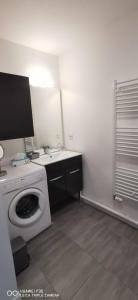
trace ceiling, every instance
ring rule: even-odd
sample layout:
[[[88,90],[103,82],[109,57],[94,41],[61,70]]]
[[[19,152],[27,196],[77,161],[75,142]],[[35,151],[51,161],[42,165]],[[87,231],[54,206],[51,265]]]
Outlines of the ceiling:
[[[95,33],[95,30],[101,30],[104,26],[108,26],[127,15],[138,9],[138,0],[0,0],[0,37],[11,41],[17,43],[43,51],[59,55],[69,50],[72,44],[76,42],[83,34],[87,34],[91,35]]]

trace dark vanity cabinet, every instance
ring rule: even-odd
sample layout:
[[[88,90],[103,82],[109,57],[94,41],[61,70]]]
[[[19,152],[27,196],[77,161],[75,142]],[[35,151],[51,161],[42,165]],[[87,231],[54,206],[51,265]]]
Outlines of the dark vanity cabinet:
[[[82,190],[82,156],[81,155],[70,158],[57,162],[47,165],[46,168],[48,184],[49,198],[51,210],[58,206],[58,204],[65,200],[68,200],[70,196],[74,196],[76,194],[80,195],[80,191]]]

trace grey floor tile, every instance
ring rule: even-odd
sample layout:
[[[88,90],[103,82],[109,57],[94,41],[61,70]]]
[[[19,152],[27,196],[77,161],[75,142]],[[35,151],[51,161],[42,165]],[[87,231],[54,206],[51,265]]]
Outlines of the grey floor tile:
[[[80,210],[77,216],[76,211],[73,217],[71,215],[69,219],[67,218],[63,219],[62,221],[56,220],[55,223],[61,230],[65,232],[66,236],[67,235],[79,245],[83,248],[85,249],[90,238],[95,234],[99,234],[98,230],[99,231],[104,229],[101,228],[104,227],[100,225],[101,220],[104,216],[103,217],[103,213],[93,212],[91,210],[91,206],[90,209],[90,214],[86,214],[85,211]]]
[[[17,281],[18,289],[20,290],[24,290],[22,289],[28,290],[30,289],[34,291],[34,294],[36,294],[40,292],[38,291],[42,289],[44,294],[46,293],[49,294],[55,294],[57,293],[54,289],[53,287],[48,280],[40,270],[38,267],[31,264],[30,265],[30,266],[20,274],[17,277]],[[40,299],[40,296],[37,297],[32,295],[32,297],[29,297],[29,299]],[[23,297],[23,299],[28,299],[28,297],[27,298]],[[53,297],[56,298],[57,300],[57,297]],[[58,298],[59,300],[61,299],[59,298]],[[50,298],[49,296],[48,298]]]
[[[100,266],[96,271],[96,272],[89,277],[89,278],[79,290],[75,296],[74,295],[73,300],[85,300],[83,299],[92,300],[122,300],[121,297],[121,293],[123,298],[122,287],[122,286],[120,282],[117,277],[112,274],[104,269],[103,267],[99,265]]]
[[[45,286],[45,278],[43,274],[36,266],[30,265],[29,267],[20,274],[17,277],[18,287],[21,288],[43,288],[41,287]]]
[[[46,243],[47,239],[51,236],[55,234],[56,226],[55,228],[52,224],[51,226],[32,239],[32,240],[27,243],[28,248],[30,252],[35,252],[36,250],[37,249]]]
[[[137,300],[137,296],[128,288],[124,287],[120,289],[120,292],[119,290],[116,296],[115,295],[116,299],[111,299],[114,300]]]
[[[129,239],[137,245],[138,245],[138,230],[131,227],[131,236],[130,234]]]
[[[76,205],[75,203],[75,206],[74,211],[72,207],[69,211],[69,207],[67,211],[64,210],[64,213],[61,215],[60,216],[58,211],[58,214],[53,215],[53,217],[52,219],[54,223],[55,224],[66,233],[70,233],[77,226],[83,222],[88,222],[88,218],[91,214],[93,210],[93,208],[82,205],[82,204],[78,206],[78,204]]]
[[[112,232],[105,228],[100,229],[102,230],[97,231],[97,233],[91,238],[89,240],[86,244],[87,245],[85,249],[86,249],[88,253],[95,257],[99,262],[104,262],[105,267],[107,265],[108,267],[108,261],[114,261],[118,255],[122,254],[127,249],[129,242],[128,240],[123,237],[118,236]]]
[[[109,230],[110,230],[116,234],[121,237],[124,237],[137,244],[138,246],[138,230],[127,224],[122,221],[119,220],[113,217],[109,216],[105,214],[105,216],[103,220],[103,223],[107,225]]]
[[[132,289],[134,293],[138,292],[137,281],[138,283],[138,247],[130,242],[130,243],[127,249],[125,249],[122,253],[118,254],[116,254],[116,257],[111,255],[110,254],[108,260],[102,262],[106,268],[114,273],[119,278],[121,282],[125,284]]]
[[[73,300],[85,300],[83,299],[92,300],[137,300],[137,296],[128,288],[124,286],[121,286],[121,285],[118,279],[109,273],[102,270],[101,272],[101,269],[99,274],[95,274],[95,276],[90,277],[85,283],[79,290],[72,299]]]
[[[52,259],[51,260],[51,264],[50,262],[45,264],[46,265],[42,267],[43,274],[47,276],[52,283],[56,291],[58,291],[61,296],[62,299],[69,299],[72,297],[76,290],[78,290],[85,281],[89,276],[93,270],[94,269],[99,267],[97,262],[84,252],[75,244],[73,244],[71,248],[65,253],[62,256],[60,260],[55,259],[53,264]]]
[[[44,266],[46,263],[47,268],[50,267],[51,267],[61,261],[62,257],[65,253],[71,249],[74,244],[74,243],[69,237],[65,235],[65,233],[61,231],[54,228],[53,232],[52,233],[52,229],[50,234],[48,234],[47,238],[46,238],[44,243],[41,243],[38,247],[32,248],[31,252],[30,252],[32,263],[37,264],[39,268],[40,267]]]
[[[138,298],[138,262],[134,264],[133,265],[129,270],[127,276],[125,278],[125,282],[128,287],[137,295],[137,300]]]
[[[130,240],[133,238],[134,232],[136,233],[138,231],[131,226],[121,221],[117,220],[117,221],[114,225],[110,227],[117,235],[126,237],[127,238]]]
[[[31,258],[31,262],[30,267],[23,272],[18,277],[18,288],[41,288],[46,289],[47,293],[59,293],[61,297],[56,299],[68,300],[73,298],[73,300],[89,299],[94,300],[138,300],[138,231],[120,221],[81,202],[74,202],[52,215],[53,225],[49,228],[40,234],[28,243],[28,248]]]

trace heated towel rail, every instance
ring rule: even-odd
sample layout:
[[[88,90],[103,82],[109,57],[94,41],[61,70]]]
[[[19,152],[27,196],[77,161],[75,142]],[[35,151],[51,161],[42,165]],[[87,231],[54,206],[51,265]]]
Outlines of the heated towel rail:
[[[113,187],[113,193],[114,199],[121,201],[126,200],[126,199],[131,201],[138,202],[138,78],[127,81],[120,82],[116,81],[114,83],[114,127],[115,131],[114,138],[114,161],[113,176],[114,180]]]

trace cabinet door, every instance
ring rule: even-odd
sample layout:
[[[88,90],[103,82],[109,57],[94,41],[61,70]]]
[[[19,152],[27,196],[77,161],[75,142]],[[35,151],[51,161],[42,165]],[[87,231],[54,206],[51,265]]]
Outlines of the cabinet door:
[[[46,166],[48,185],[49,197],[50,205],[51,209],[59,203],[68,198],[69,195],[73,195],[78,192],[82,191],[82,157],[81,155],[76,157],[67,159],[66,160],[51,164]]]
[[[53,207],[62,201],[67,197],[66,180],[66,174],[65,167],[63,162],[56,162],[58,163],[54,163],[47,166],[46,167],[47,176],[48,184],[49,197],[50,205],[51,209]]]
[[[81,191],[82,189],[82,156],[78,156],[67,160],[67,192],[72,195],[76,193]]]
[[[65,165],[63,161],[61,161],[59,162],[53,163],[46,166],[46,170],[47,176],[48,181],[52,179],[57,177],[64,176],[66,173],[65,169]]]
[[[81,191],[82,189],[82,170],[80,169],[76,169],[72,171],[69,171],[68,175],[67,173],[67,190],[68,194],[72,195],[76,193]]]
[[[65,199],[67,194],[66,193],[66,180],[65,176],[61,176],[63,175],[52,178],[48,181],[48,185],[49,197],[50,205],[51,209],[53,207]]]

